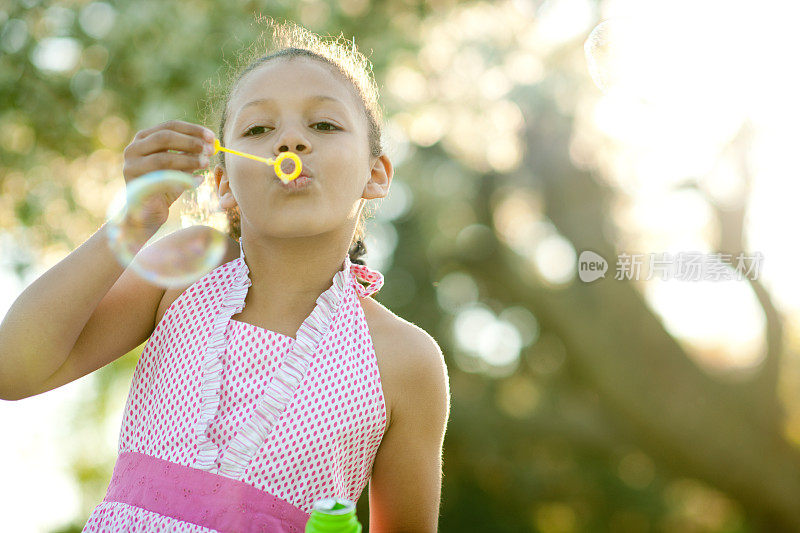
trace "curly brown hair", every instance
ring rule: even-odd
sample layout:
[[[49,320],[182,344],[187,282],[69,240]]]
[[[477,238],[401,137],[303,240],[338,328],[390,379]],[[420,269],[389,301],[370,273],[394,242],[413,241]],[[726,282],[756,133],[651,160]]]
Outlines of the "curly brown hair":
[[[274,59],[280,58],[289,59],[301,57],[317,60],[331,66],[350,82],[360,97],[368,127],[368,142],[371,155],[377,157],[383,154],[382,135],[383,112],[378,101],[379,94],[372,70],[372,63],[356,49],[355,42],[344,39],[342,34],[333,39],[323,40],[318,36],[290,21],[279,24],[269,17],[258,17],[256,21],[265,23],[272,28],[273,51],[263,54],[268,47],[258,42],[250,49],[242,52],[226,82],[219,88],[219,94],[210,96],[211,121],[219,124],[217,135],[221,142],[227,118],[229,101],[239,83],[249,72]],[[352,263],[364,265],[362,257],[366,252],[364,241],[367,220],[375,211],[363,208],[348,253]],[[239,206],[225,210],[228,223],[228,234],[238,241],[241,231]],[[225,166],[224,152],[218,152],[220,166]]]

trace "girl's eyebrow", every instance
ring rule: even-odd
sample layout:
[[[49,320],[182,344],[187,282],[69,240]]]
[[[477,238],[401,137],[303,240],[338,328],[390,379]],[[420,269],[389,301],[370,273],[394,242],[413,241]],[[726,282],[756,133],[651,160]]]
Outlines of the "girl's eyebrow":
[[[261,98],[248,102],[242,106],[233,118],[233,123],[238,124],[243,114],[247,108],[262,105],[275,106],[276,100],[272,98]],[[349,113],[345,104],[340,100],[328,95],[315,95],[306,98],[306,103],[331,102],[340,106],[344,113],[345,118],[349,121]]]
[[[326,95],[314,95],[316,96],[311,96],[306,99],[307,102],[320,102],[329,101],[341,105],[342,107],[346,107],[339,99]],[[240,113],[249,107],[259,105],[273,105],[276,103],[274,99],[270,98],[264,98],[251,101],[243,105],[240,110]]]

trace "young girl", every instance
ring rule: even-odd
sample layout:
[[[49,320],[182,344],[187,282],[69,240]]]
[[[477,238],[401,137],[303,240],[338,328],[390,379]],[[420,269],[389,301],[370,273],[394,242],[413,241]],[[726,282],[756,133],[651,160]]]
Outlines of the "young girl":
[[[331,495],[357,501],[369,482],[370,531],[436,531],[441,489],[441,452],[449,410],[449,383],[440,347],[425,331],[400,318],[369,297],[383,286],[383,276],[360,262],[363,202],[387,196],[394,169],[381,147],[380,110],[369,64],[355,49],[324,42],[299,27],[287,23],[274,29],[278,51],[256,59],[236,78],[224,101],[217,138],[228,148],[271,158],[287,150],[297,154],[309,179],[303,187],[285,187],[268,166],[243,158],[221,156],[213,171],[221,206],[228,211],[232,232],[227,255],[214,270],[188,287],[163,290],[120,268],[106,244],[105,227],[25,290],[0,326],[0,392],[5,399],[18,399],[48,391],[92,372],[148,340],[134,373],[122,421],[118,457],[105,499],[93,511],[83,531],[303,531],[314,501]],[[215,135],[204,127],[173,120],[138,133],[125,151],[124,175],[127,182],[157,169],[197,170],[208,166]],[[144,223],[152,235],[163,223],[173,197],[154,207]],[[160,254],[174,242],[171,235],[141,250],[136,259]]]

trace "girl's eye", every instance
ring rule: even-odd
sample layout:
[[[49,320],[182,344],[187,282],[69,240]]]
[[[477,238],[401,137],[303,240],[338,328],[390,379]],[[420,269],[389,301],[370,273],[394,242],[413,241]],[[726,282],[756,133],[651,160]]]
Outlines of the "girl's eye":
[[[257,135],[260,133],[251,133],[255,130],[264,130],[268,127],[262,126],[254,126],[246,131],[245,133],[246,137],[248,135]]]
[[[321,131],[334,131],[339,129],[341,129],[336,126],[328,122],[319,122],[314,125],[326,125],[330,127],[330,129],[326,128]]]
[[[245,131],[245,136],[252,135],[258,135],[265,132],[256,130],[265,130],[269,127],[265,126],[255,126]],[[327,126],[319,131],[335,131],[341,129],[336,126],[328,122],[323,121],[314,124],[311,126],[319,126],[317,125]]]

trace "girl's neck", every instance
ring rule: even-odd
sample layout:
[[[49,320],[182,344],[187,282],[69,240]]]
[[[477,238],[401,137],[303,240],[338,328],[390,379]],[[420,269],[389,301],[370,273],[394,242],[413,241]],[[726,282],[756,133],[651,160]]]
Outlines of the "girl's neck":
[[[330,287],[334,276],[342,269],[352,236],[344,232],[339,236],[329,233],[303,238],[276,238],[250,234],[243,229],[242,244],[252,286],[248,290],[245,307],[250,306],[250,311],[266,316],[307,316],[315,306],[316,299]]]

